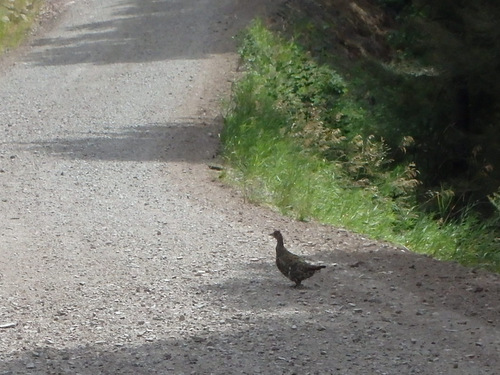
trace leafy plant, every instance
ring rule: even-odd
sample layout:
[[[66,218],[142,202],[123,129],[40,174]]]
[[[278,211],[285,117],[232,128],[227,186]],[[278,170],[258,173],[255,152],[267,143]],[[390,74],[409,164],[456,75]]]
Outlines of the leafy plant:
[[[31,26],[33,20],[41,5],[41,0],[2,0],[0,3],[0,52],[7,48],[16,46],[22,39],[27,31]]]
[[[232,100],[227,111],[222,138],[224,156],[235,168],[228,173],[228,178],[241,186],[248,199],[276,207],[282,212],[302,220],[316,219],[322,222],[345,227],[374,237],[393,241],[443,259],[455,259],[468,264],[476,264],[494,269],[499,267],[499,256],[490,245],[494,241],[495,231],[492,225],[485,226],[467,211],[455,221],[445,216],[453,202],[453,196],[444,190],[430,197],[442,212],[443,220],[434,220],[434,214],[420,211],[416,199],[419,177],[415,164],[400,157],[395,161],[392,156],[406,154],[416,143],[411,136],[401,137],[396,149],[391,149],[381,137],[369,133],[374,114],[358,103],[359,97],[351,94],[351,86],[342,76],[327,66],[317,63],[312,57],[293,42],[272,34],[257,20],[242,38],[240,51],[245,69],[244,75],[234,87]]]

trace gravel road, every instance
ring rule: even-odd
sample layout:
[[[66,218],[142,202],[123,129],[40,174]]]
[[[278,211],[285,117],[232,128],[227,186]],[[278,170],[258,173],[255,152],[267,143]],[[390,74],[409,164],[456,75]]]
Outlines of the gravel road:
[[[441,262],[338,229],[311,223],[297,223],[268,209],[248,204],[240,193],[221,184],[217,172],[207,167],[217,153],[221,98],[227,97],[238,63],[232,36],[255,15],[268,13],[279,1],[199,0],[57,0],[64,12],[27,46],[2,62],[0,77],[0,374],[482,374],[499,374],[500,362],[500,280],[498,275]],[[329,266],[297,289],[274,266],[274,240],[267,234],[280,228],[288,248]]]

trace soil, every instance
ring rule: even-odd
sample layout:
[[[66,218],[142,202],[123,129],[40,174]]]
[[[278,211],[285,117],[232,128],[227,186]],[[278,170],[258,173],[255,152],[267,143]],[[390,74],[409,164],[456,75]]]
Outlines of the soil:
[[[500,276],[443,262],[333,227],[293,221],[267,208],[246,203],[243,195],[221,182],[218,171],[207,167],[218,160],[221,100],[228,97],[239,65],[233,36],[257,14],[272,19],[280,1],[196,0],[145,1],[131,0],[58,1],[57,20],[41,30],[13,59],[4,60],[0,77],[1,122],[0,137],[0,374],[497,374],[500,367]],[[288,249],[328,266],[296,290],[274,265],[275,240],[268,235],[275,229],[282,230]]]

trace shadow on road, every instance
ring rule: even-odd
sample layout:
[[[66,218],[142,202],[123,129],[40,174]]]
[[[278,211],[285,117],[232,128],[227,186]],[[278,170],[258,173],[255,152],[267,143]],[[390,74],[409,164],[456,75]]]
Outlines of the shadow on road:
[[[73,349],[58,350],[49,346],[25,353],[17,360],[0,364],[0,372],[7,374],[79,374],[84,375],[107,374],[113,375],[162,374],[290,374],[294,371],[304,371],[314,369],[322,374],[335,374],[337,369],[349,370],[360,366],[355,363],[346,364],[344,358],[338,360],[342,346],[341,338],[335,336],[333,331],[322,331],[326,335],[332,335],[330,343],[322,346],[330,352],[328,357],[319,351],[313,352],[303,348],[312,342],[303,339],[298,331],[277,321],[271,331],[267,325],[251,324],[252,332],[243,332],[238,329],[206,335],[188,335],[184,338],[161,340],[136,346],[120,345],[108,347],[105,343],[93,346],[80,346]],[[238,318],[232,324],[238,325]],[[319,348],[323,345],[314,345]]]
[[[124,336],[122,341],[80,345],[70,349],[57,349],[50,344],[21,354],[17,359],[0,363],[0,373],[67,374],[262,374],[312,373],[325,374],[360,374],[393,373],[396,367],[403,373],[447,373],[468,374],[473,373],[494,374],[498,359],[494,340],[495,334],[479,336],[482,317],[467,314],[468,307],[481,300],[480,293],[469,291],[473,298],[460,306],[449,306],[449,313],[438,306],[446,303],[448,293],[431,288],[440,285],[447,288],[464,287],[460,278],[464,271],[460,266],[442,263],[414,254],[388,250],[364,255],[341,252],[324,253],[324,260],[342,261],[340,268],[326,270],[309,282],[304,290],[291,288],[289,282],[281,276],[270,261],[239,263],[240,277],[202,282],[193,286],[195,295],[204,295],[211,307],[206,311],[200,311],[200,316],[210,321],[209,330],[200,325],[197,316],[190,315],[181,321],[158,321],[142,330],[143,343],[137,344],[138,327],[132,322],[123,321],[131,335]],[[427,284],[426,277],[433,277],[428,265],[441,268],[447,282]],[[483,287],[493,292],[499,285],[484,283]],[[420,300],[421,306],[416,310],[404,308],[405,302],[417,307]],[[217,311],[225,310],[224,319],[218,318]],[[409,280],[424,280],[420,287]],[[410,273],[416,273],[417,277],[404,277]],[[477,340],[484,340],[484,345],[476,345]],[[132,336],[134,344],[126,342]],[[169,331],[176,335],[169,338]]]
[[[210,54],[233,52],[232,33],[240,27],[244,26],[253,12],[235,12],[235,4],[242,8],[238,1],[230,1],[216,7],[209,1],[189,0],[171,0],[167,1],[149,0],[124,0],[111,7],[103,7],[102,12],[110,15],[94,22],[81,24],[64,30],[64,36],[40,38],[34,42],[35,49],[26,58],[38,65],[65,65],[85,63],[98,64],[131,63],[149,62],[170,59],[198,59]],[[222,13],[213,11],[214,8],[228,10]],[[207,17],[206,12],[214,12],[213,16]]]
[[[113,129],[98,133],[94,132],[84,133],[81,137],[73,135],[66,138],[60,137],[54,140],[35,142],[20,145],[32,151],[40,152],[68,159],[102,160],[107,161],[134,161],[138,162],[157,161],[173,161],[202,162],[207,161],[216,156],[218,144],[218,124],[194,124],[195,120],[191,122],[164,124],[152,124],[133,126],[119,130]]]

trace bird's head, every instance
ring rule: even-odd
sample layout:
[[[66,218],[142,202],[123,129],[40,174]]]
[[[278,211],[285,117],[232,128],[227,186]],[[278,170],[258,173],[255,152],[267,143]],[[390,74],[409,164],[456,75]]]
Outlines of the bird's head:
[[[278,240],[278,239],[282,238],[282,235],[280,231],[276,230],[274,232],[270,234],[273,237]]]

